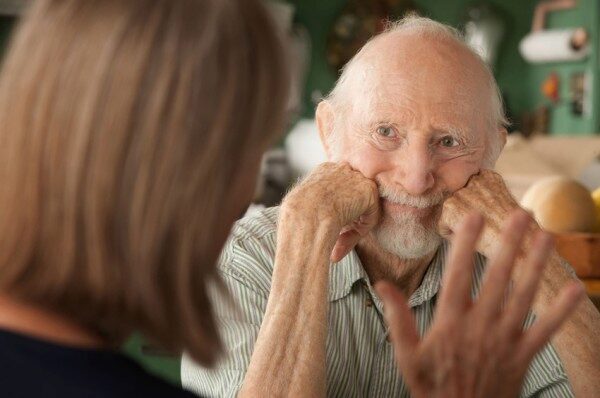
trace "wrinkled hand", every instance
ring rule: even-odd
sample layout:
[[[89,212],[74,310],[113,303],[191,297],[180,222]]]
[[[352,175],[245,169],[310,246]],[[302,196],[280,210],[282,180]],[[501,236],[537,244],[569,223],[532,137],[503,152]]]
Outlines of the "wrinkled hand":
[[[472,301],[470,291],[472,281],[473,251],[483,227],[482,216],[475,214],[468,215],[455,231],[433,324],[427,334],[421,340],[417,335],[414,318],[402,294],[389,282],[382,282],[375,287],[384,303],[386,321],[389,326],[397,362],[402,374],[414,397],[518,397],[525,374],[534,355],[547,343],[551,336],[567,318],[573,307],[583,296],[581,284],[573,283],[562,290],[555,303],[554,310],[538,317],[532,327],[525,331],[522,327],[537,289],[545,262],[552,244],[551,238],[541,231],[536,233],[520,279],[512,287],[506,302],[504,300],[520,242],[527,229],[528,217],[522,210],[512,212],[500,237],[500,249],[490,262],[477,301]]]
[[[511,212],[521,207],[511,195],[502,177],[496,172],[489,170],[483,170],[471,177],[465,187],[457,191],[445,201],[438,226],[438,230],[443,237],[449,238],[467,214],[474,212],[482,214],[485,222],[484,229],[478,245],[477,249],[488,258],[492,256],[496,244],[500,235],[501,227]],[[526,236],[527,242],[538,228],[532,217]]]
[[[354,170],[346,163],[331,163],[327,162],[320,165],[287,195],[282,204],[282,212],[310,222],[332,222],[334,234],[339,234],[331,255],[331,261],[336,262],[340,260],[353,249],[360,239],[364,236],[377,224],[380,212],[379,205],[379,192],[375,182],[365,177],[359,172]]]

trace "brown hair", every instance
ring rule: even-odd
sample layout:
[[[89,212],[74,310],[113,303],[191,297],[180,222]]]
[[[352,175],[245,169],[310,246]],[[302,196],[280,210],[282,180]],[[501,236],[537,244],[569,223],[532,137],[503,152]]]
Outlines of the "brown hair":
[[[21,21],[11,43],[0,77],[0,290],[73,319],[102,335],[115,347],[135,329],[166,348],[179,352],[185,348],[197,361],[210,364],[221,347],[205,287],[216,278],[215,261],[230,225],[241,210],[239,196],[251,197],[252,184],[247,182],[275,133],[281,129],[287,99],[288,77],[281,44],[269,15],[257,0],[37,0]]]

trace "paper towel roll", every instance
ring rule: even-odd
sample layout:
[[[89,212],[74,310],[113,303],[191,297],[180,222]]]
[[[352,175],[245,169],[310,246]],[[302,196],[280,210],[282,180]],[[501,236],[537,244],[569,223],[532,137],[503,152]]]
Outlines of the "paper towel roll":
[[[571,43],[572,38],[577,28],[572,29],[556,30],[544,30],[530,33],[521,41],[519,47],[521,55],[528,61],[534,63],[548,62],[571,61],[581,60],[587,56],[588,50],[587,45],[578,50],[574,49]]]

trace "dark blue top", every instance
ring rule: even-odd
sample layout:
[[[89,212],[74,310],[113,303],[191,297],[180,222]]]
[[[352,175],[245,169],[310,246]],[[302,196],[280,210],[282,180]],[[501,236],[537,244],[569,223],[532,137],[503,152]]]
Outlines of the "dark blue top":
[[[196,396],[170,384],[148,373],[134,361],[116,351],[74,348],[51,343],[16,333],[0,330],[0,396],[9,398],[28,397],[88,397],[92,398],[103,397],[194,397]]]

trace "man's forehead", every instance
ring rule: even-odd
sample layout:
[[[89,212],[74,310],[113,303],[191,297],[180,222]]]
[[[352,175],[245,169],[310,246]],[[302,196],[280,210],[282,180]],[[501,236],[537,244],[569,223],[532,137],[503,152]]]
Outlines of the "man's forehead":
[[[485,106],[472,95],[465,92],[443,93],[439,90],[430,89],[426,87],[411,86],[410,83],[406,85],[384,85],[374,86],[351,99],[352,113],[366,121],[378,120],[401,121],[409,122],[417,118],[423,113],[427,113],[430,119],[440,124],[445,123],[459,125],[469,124],[483,114],[481,106]]]
[[[399,72],[385,71],[378,75],[376,69],[371,69],[373,74],[360,83],[349,99],[352,104],[353,113],[366,121],[374,118],[379,119],[409,119],[418,117],[420,112],[426,112],[442,123],[463,124],[470,124],[485,116],[489,109],[490,96],[484,95],[486,91],[473,87],[469,87],[449,81],[434,79],[412,79]]]
[[[400,103],[417,105],[421,104],[453,106],[471,106],[481,101],[480,94],[485,91],[474,85],[466,85],[440,77],[417,79],[411,78],[400,71],[394,72],[386,71],[363,83],[356,95],[357,100],[363,99],[367,102],[375,105],[379,108],[390,107],[396,107]]]
[[[450,66],[406,68],[398,65],[385,65],[381,64],[367,67],[362,71],[358,86],[357,95],[362,96],[369,95],[374,100],[384,102],[397,97],[404,97],[408,100],[423,100],[439,102],[450,102],[454,101],[467,102],[474,101],[479,102],[478,94],[489,91],[487,83],[484,79],[474,79],[457,71],[455,74]]]

